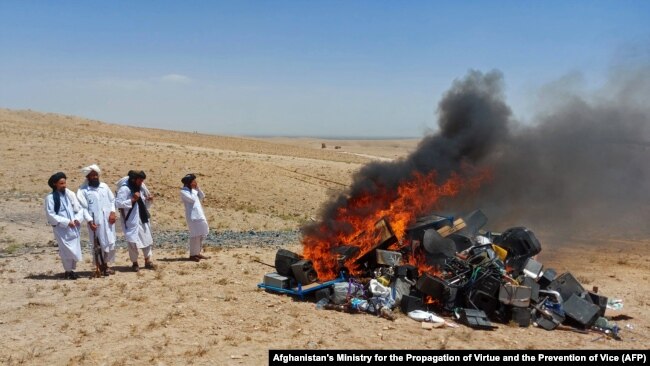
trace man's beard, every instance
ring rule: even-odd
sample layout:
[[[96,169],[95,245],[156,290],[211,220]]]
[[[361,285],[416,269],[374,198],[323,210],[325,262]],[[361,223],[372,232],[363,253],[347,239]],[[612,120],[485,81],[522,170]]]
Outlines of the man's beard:
[[[88,185],[91,187],[97,188],[98,187],[100,183],[99,179],[88,179]]]
[[[58,188],[57,191],[61,193],[65,193],[66,191],[66,187],[62,187],[64,188]]]

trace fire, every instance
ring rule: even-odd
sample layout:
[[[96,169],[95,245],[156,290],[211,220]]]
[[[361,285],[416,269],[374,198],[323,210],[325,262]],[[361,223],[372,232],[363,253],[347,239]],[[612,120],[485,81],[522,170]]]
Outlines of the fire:
[[[359,248],[359,253],[354,259],[364,255],[381,243],[383,232],[376,224],[383,219],[387,220],[399,243],[403,243],[407,228],[420,216],[438,207],[441,199],[458,195],[462,191],[475,191],[485,179],[490,177],[489,171],[483,171],[464,179],[458,174],[451,174],[447,180],[440,184],[436,184],[437,172],[426,174],[414,172],[395,189],[378,186],[371,192],[365,192],[357,196],[347,198],[346,202],[330,217],[321,222],[316,231],[304,236],[302,242],[304,256],[312,261],[321,281],[338,277],[337,270],[339,266],[334,249],[342,245],[353,246]],[[435,269],[428,266],[418,259],[409,259],[412,264],[417,265],[421,271],[435,273]],[[356,274],[361,270],[353,265],[354,260],[349,260],[345,263],[352,274]]]
[[[426,295],[423,300],[423,303],[429,305],[440,305],[440,302],[436,299],[429,295]]]

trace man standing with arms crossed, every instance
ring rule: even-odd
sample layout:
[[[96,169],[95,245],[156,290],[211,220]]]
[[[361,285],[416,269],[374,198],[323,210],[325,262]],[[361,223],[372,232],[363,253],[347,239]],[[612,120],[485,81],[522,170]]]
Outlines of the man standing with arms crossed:
[[[127,184],[121,185],[118,182],[118,188],[116,200],[116,207],[120,210],[122,218],[125,239],[127,242],[130,259],[133,263],[132,267],[133,271],[138,272],[140,268],[138,262],[139,255],[138,250],[141,249],[145,260],[145,268],[154,270],[156,267],[152,261],[152,247],[153,241],[150,224],[150,215],[148,209],[152,202],[153,197],[143,185],[146,175],[143,171],[135,171],[131,170],[125,180]]]

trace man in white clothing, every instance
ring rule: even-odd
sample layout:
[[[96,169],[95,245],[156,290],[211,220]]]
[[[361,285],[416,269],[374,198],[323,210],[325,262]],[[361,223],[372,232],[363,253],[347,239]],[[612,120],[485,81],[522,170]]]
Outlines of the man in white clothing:
[[[63,172],[59,172],[49,177],[48,184],[53,191],[45,197],[45,211],[48,223],[53,227],[54,236],[58,244],[59,254],[65,271],[64,278],[67,279],[75,280],[79,277],[74,271],[76,268],[76,263],[82,259],[80,240],[80,223],[83,219],[83,210],[79,204],[76,197],[73,192],[67,189],[66,176]]]
[[[201,201],[206,197],[199,187],[194,174],[188,174],[181,179],[183,186],[180,192],[181,199],[184,204],[186,220],[190,232],[189,239],[189,250],[190,254],[189,259],[197,262],[203,259],[209,259],[201,254],[202,246],[202,242],[207,236],[209,229],[205,215],[203,211]]]
[[[138,262],[139,253],[138,249],[142,250],[145,261],[145,268],[150,269],[156,269],[152,261],[152,247],[153,241],[150,223],[150,215],[148,210],[154,197],[143,187],[143,183],[146,178],[146,174],[142,171],[132,171],[128,172],[128,179],[125,180],[125,184],[117,188],[116,206],[120,211],[122,219],[124,233],[128,248],[130,259],[133,262],[132,269],[137,272],[140,268]]]
[[[81,205],[84,209],[84,217],[88,224],[90,243],[90,252],[93,253],[95,240],[98,240],[101,250],[103,261],[106,266],[103,270],[102,275],[106,276],[110,274],[115,274],[114,270],[110,268],[110,264],[115,262],[115,244],[116,240],[115,227],[116,216],[115,209],[115,198],[111,190],[106,183],[100,182],[99,177],[101,170],[95,163],[81,170],[86,179],[77,192],[77,197]],[[93,261],[97,261],[97,257],[93,256]]]

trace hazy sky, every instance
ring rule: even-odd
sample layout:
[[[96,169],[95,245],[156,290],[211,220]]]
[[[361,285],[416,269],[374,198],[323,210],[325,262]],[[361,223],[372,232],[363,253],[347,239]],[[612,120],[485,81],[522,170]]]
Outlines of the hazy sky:
[[[454,79],[463,77],[469,69],[501,70],[505,76],[507,100],[516,115],[525,119],[534,107],[534,93],[540,86],[569,74],[581,75],[588,86],[598,87],[617,58],[650,43],[650,1],[389,1],[58,1],[0,0],[0,107],[72,114],[114,123],[223,134],[336,136],[375,137],[421,136],[428,129],[435,128],[437,103]]]

